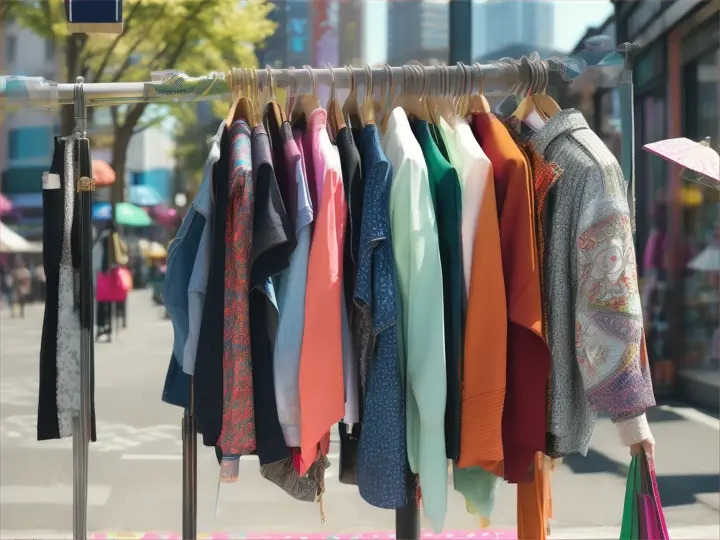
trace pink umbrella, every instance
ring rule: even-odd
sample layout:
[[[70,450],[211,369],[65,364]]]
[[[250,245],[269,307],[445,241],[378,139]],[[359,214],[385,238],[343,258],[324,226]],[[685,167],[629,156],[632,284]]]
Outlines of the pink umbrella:
[[[712,188],[720,190],[720,157],[716,151],[710,147],[710,137],[701,142],[696,142],[686,138],[680,138],[670,139],[644,145],[644,149],[664,159],[684,167],[683,178],[697,182]],[[695,175],[687,174],[691,170]]]
[[[13,208],[12,202],[0,193],[0,216],[8,214],[12,212]]]

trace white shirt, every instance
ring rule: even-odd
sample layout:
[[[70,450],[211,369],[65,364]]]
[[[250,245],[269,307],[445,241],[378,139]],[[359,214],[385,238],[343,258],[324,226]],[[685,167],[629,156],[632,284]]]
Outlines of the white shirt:
[[[466,294],[469,294],[474,242],[479,214],[488,182],[494,183],[494,179],[491,162],[477,141],[467,121],[463,118],[459,118],[454,129],[445,120],[441,118],[439,128],[448,152],[451,163],[458,173],[462,191],[461,241],[462,245],[463,266],[466,289]]]

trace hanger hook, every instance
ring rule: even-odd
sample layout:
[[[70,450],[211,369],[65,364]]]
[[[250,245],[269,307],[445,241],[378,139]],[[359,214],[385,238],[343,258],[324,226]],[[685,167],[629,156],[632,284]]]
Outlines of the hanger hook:
[[[331,82],[330,87],[329,103],[331,103],[335,100],[336,90],[336,82],[334,69],[331,63],[327,63],[327,69],[329,70]]]
[[[80,135],[84,136],[86,131],[86,111],[84,95],[84,78],[78,75],[73,89],[74,109],[75,129]]]
[[[541,64],[543,76],[543,87],[541,93],[546,94],[549,86],[549,80],[550,74],[549,64],[541,61]]]
[[[385,72],[385,76],[386,80],[385,83],[386,93],[387,91],[385,102],[383,105],[385,110],[387,109],[388,103],[392,103],[394,99],[395,89],[395,83],[392,68],[387,62],[382,66]]]
[[[275,99],[275,88],[273,76],[271,67],[268,65],[266,65],[266,75],[265,86],[269,92],[269,96],[273,99]]]
[[[373,93],[373,87],[372,68],[367,63],[365,66],[365,99],[367,100],[372,99]]]
[[[296,94],[296,82],[294,72],[295,68],[293,66],[289,66],[287,69],[283,69],[286,79],[286,87],[287,91],[286,100],[286,115],[289,119],[292,109],[293,111],[294,102]]]
[[[353,69],[351,66],[345,65],[344,68],[348,74],[349,84],[349,90],[350,94],[354,94],[353,93],[356,89],[355,78]]]
[[[311,94],[317,97],[316,90],[316,81],[315,74],[312,68],[312,66],[308,65],[304,65],[303,67],[308,73],[311,86]]]

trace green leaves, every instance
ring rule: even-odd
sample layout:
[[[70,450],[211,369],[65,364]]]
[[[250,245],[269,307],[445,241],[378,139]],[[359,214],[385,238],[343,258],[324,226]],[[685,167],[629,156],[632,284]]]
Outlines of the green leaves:
[[[173,70],[197,76],[214,71],[226,71],[232,67],[256,67],[255,48],[274,32],[275,26],[267,17],[273,6],[266,0],[124,0],[123,5],[124,30],[122,35],[85,34],[76,40],[78,51],[71,59],[67,54],[68,33],[63,0],[4,0],[0,5],[1,20],[13,19],[20,25],[53,42],[64,60],[67,70],[56,75],[60,82],[73,81],[78,74],[84,76],[87,82],[133,82],[150,80],[152,71]],[[133,132],[150,124],[159,124],[170,111],[189,110],[180,114],[176,123],[177,132],[195,136],[195,144],[206,153],[204,141],[210,134],[198,134],[188,128],[195,126],[194,104],[166,107],[148,107],[144,103],[112,108],[115,144],[127,145]]]

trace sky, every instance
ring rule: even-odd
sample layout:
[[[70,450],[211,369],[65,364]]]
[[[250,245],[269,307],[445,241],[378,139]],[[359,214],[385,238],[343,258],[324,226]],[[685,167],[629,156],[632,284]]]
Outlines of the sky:
[[[555,14],[555,38],[554,43],[550,44],[551,48],[562,51],[568,51],[572,49],[583,35],[588,27],[601,25],[613,11],[613,4],[608,0],[550,0],[556,5]],[[365,52],[366,62],[372,65],[385,62],[386,56],[387,30],[387,0],[367,0],[365,12]]]

